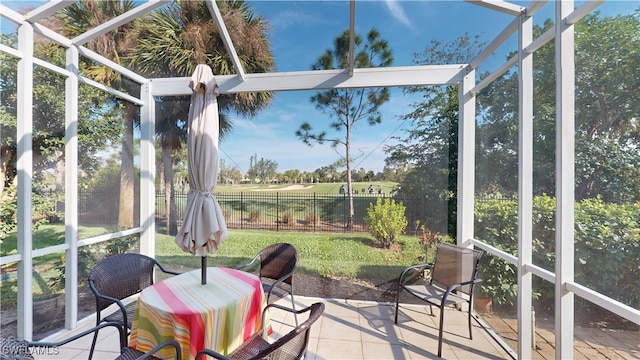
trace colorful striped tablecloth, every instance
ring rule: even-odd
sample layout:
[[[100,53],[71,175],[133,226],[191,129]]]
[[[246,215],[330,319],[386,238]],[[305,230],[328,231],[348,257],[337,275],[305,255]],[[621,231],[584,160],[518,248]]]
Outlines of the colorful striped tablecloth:
[[[197,352],[204,348],[212,349],[222,354],[228,354],[238,347],[249,337],[262,329],[262,310],[266,305],[266,299],[259,278],[254,275],[234,269],[219,267],[208,267],[207,272],[207,284],[201,285],[201,270],[197,269],[159,282],[143,290],[139,297],[132,325],[130,346],[145,353],[161,342],[174,339],[182,346],[182,359],[194,359]],[[166,359],[172,359],[174,351],[170,348],[165,348],[155,356]]]

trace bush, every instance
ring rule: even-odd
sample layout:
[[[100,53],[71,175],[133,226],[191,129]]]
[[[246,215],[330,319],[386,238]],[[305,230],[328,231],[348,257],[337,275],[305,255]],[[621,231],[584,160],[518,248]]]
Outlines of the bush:
[[[261,214],[259,210],[253,210],[250,212],[249,219],[250,217],[250,222],[257,222],[260,220]]]
[[[282,218],[281,223],[286,225],[293,224],[294,220],[293,219],[293,215],[289,212],[287,212],[283,214]]]
[[[623,204],[607,203],[597,198],[583,200],[575,204],[575,281],[581,284],[634,308],[640,307],[640,267],[640,202]],[[475,211],[476,223],[475,237],[510,254],[518,255],[517,201],[491,200],[477,203]],[[555,198],[548,196],[538,196],[533,198],[533,263],[552,272],[555,267]],[[495,303],[509,305],[514,304],[517,297],[516,267],[496,257],[485,255],[481,260],[479,277],[484,280],[479,285],[482,292],[492,295]],[[538,277],[534,277],[534,297],[538,298],[540,304],[554,304],[554,285]],[[577,311],[585,312],[584,308],[577,308]]]
[[[320,216],[317,214],[312,213],[314,212],[308,212],[305,216],[305,218],[306,224],[311,225],[316,225],[320,224]]]
[[[399,236],[405,229],[408,224],[405,214],[405,207],[401,202],[397,203],[392,199],[384,199],[378,198],[375,204],[370,204],[367,210],[367,214],[364,219],[368,227],[370,234],[385,248],[389,248],[397,240]]]

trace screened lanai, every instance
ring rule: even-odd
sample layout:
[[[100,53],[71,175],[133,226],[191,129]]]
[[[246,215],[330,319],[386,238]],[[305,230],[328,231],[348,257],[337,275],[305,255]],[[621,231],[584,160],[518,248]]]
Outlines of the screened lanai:
[[[640,309],[575,280],[575,261],[582,261],[575,247],[576,87],[575,24],[588,15],[609,4],[599,1],[520,2],[490,1],[442,2],[450,7],[454,26],[457,12],[477,12],[479,18],[497,13],[505,24],[478,55],[467,63],[418,65],[407,62],[387,67],[357,68],[352,55],[343,67],[331,70],[288,69],[284,71],[268,70],[252,73],[242,49],[238,49],[233,30],[239,29],[222,9],[224,3],[205,0],[217,38],[232,66],[227,73],[215,75],[222,94],[282,93],[331,89],[428,86],[455,86],[458,92],[458,140],[456,230],[458,245],[478,248],[515,266],[517,282],[517,358],[532,358],[535,315],[532,311],[535,290],[533,283],[537,279],[553,289],[554,298],[555,358],[574,358],[575,301],[585,301],[606,309],[629,322],[640,325]],[[14,26],[16,42],[2,41],[0,52],[12,61],[15,88],[3,88],[3,96],[15,97],[15,179],[17,248],[15,252],[1,254],[0,266],[16,266],[17,286],[17,337],[33,339],[33,314],[34,260],[46,255],[64,252],[65,328],[74,329],[80,320],[78,288],[80,254],[85,247],[127,237],[139,239],[139,252],[153,257],[156,252],[156,196],[158,180],[157,118],[163,114],[163,99],[190,96],[188,73],[178,77],[145,77],[115,60],[106,45],[103,52],[89,49],[88,44],[101,41],[107,34],[118,36],[128,30],[127,23],[163,9],[169,1],[137,1],[130,10],[99,21],[93,28],[71,38],[65,37],[50,18],[75,2],[53,0],[48,2],[34,2],[27,11],[24,2],[3,2],[0,6],[3,27]],[[477,95],[509,71],[517,73],[518,122],[517,135],[517,251],[507,252],[477,236],[483,224],[476,221],[476,170],[487,164],[478,163],[476,129],[483,113],[477,107]],[[81,144],[87,140],[78,135],[81,117],[91,118],[90,112],[109,114],[107,108],[86,108],[86,97],[99,96],[121,99],[139,120],[139,128],[121,131],[135,137],[135,148],[129,148],[137,170],[133,176],[136,197],[128,200],[134,205],[127,227],[102,229],[94,233],[80,232],[80,217],[86,209],[80,208],[78,198],[86,181],[83,177]],[[534,62],[536,51],[546,46],[554,51],[555,81],[555,144],[555,163],[549,166],[555,173],[553,267],[536,263],[533,229],[534,217],[534,139],[536,135],[534,117],[536,97],[552,95],[534,93]],[[34,180],[43,169],[35,167],[34,158],[42,156],[33,140],[39,132],[47,132],[49,128],[34,128],[35,101],[48,101],[35,85],[45,74],[53,74],[45,79],[57,87],[65,109],[54,109],[65,121],[56,128],[64,133],[64,161],[47,164],[48,172],[62,175],[62,198],[56,202],[64,217],[64,234],[58,234],[59,241],[35,249],[33,239],[34,209],[40,203],[32,195]],[[349,29],[352,50],[355,31],[360,30],[359,1],[341,2],[340,30]],[[534,36],[534,20],[542,10],[552,15],[553,26]],[[65,52],[63,59],[53,53],[35,55],[35,46],[42,41],[52,42]],[[114,88],[102,72],[115,73],[126,79],[126,86]],[[508,61],[494,56],[510,45]],[[113,166],[110,162],[90,166]],[[113,223],[121,224],[121,219],[111,219]],[[3,151],[3,163],[9,159]],[[116,140],[105,135],[105,141]],[[296,43],[286,45],[295,49]]]

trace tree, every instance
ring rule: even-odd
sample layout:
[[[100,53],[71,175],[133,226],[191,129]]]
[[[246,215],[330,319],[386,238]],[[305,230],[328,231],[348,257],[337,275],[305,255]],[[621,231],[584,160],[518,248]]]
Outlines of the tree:
[[[275,161],[262,158],[258,159],[256,154],[251,161],[251,165],[247,173],[252,178],[259,179],[261,183],[270,183],[273,178],[277,175],[277,171],[278,165]]]
[[[32,145],[33,159],[33,214],[35,219],[53,211],[50,200],[55,200],[56,196],[51,196],[48,192],[53,182],[57,190],[62,191],[65,156],[65,131],[64,94],[59,93],[64,86],[64,78],[56,73],[43,69],[36,69],[34,73],[33,88],[34,92]],[[78,124],[78,165],[86,179],[90,177],[101,167],[101,155],[116,141],[120,126],[121,109],[113,103],[110,95],[90,86],[81,85],[79,89]],[[17,99],[16,95],[17,75],[17,60],[6,53],[0,53],[0,97],[0,126],[2,134],[0,138],[2,187],[0,189],[0,201],[9,208],[17,202],[15,191],[4,192],[4,188],[16,187],[17,136]],[[39,41],[34,48],[35,57],[50,59],[52,63],[64,68],[65,52],[61,47],[48,41]],[[17,41],[15,34],[2,34],[2,43],[12,47]],[[3,218],[3,225],[10,225],[7,221],[15,222],[15,211],[8,218]],[[80,186],[85,185],[81,177]]]
[[[226,166],[224,159],[220,159],[220,165],[219,178],[221,183],[228,184],[234,184],[239,183],[242,179],[242,172],[236,167],[230,167]]]
[[[409,219],[410,224],[419,219],[431,229],[438,232],[446,232],[453,236],[455,235],[455,212],[457,187],[458,107],[458,90],[456,86],[419,86],[406,88],[404,92],[408,94],[422,94],[423,101],[412,104],[413,111],[403,116],[402,121],[410,120],[412,125],[404,138],[396,137],[399,141],[398,145],[384,147],[388,156],[386,160],[387,166],[406,170],[400,185],[399,195],[425,197],[432,209],[417,209],[409,213],[422,214],[416,219]],[[449,43],[432,40],[429,46],[421,53],[416,53],[414,61],[418,65],[437,64],[467,63],[482,50],[483,46],[478,37],[473,38],[469,34],[465,35]],[[442,218],[442,214],[447,214],[446,220]]]
[[[132,9],[136,6],[133,0],[114,1],[104,0],[81,0],[63,9],[52,22],[52,26],[69,38],[77,36],[107,21]],[[130,228],[134,226],[134,208],[135,188],[134,153],[134,127],[139,121],[139,112],[136,105],[125,100],[113,99],[124,108],[123,119],[121,162],[118,221],[118,228]],[[130,30],[141,20],[137,19],[121,26],[117,31],[112,31],[93,40],[86,44],[88,48],[117,63],[121,63],[121,55],[135,48],[136,44],[125,39]],[[105,66],[90,65],[81,70],[91,78],[112,87],[122,89],[128,93],[135,93],[138,89],[118,73]]]
[[[640,76],[640,19],[632,15],[621,15],[613,17],[601,17],[599,12],[594,12],[576,24],[575,48],[576,78],[575,104],[576,133],[575,137],[576,151],[576,200],[599,196],[608,201],[632,201],[640,198],[639,170],[640,154],[638,150],[640,138],[640,124],[638,118],[640,111],[638,80]],[[499,163],[499,171],[494,168],[479,169],[478,186],[485,189],[494,187],[514,194],[517,190],[517,130],[518,103],[517,92],[517,73],[510,71],[489,87],[481,103],[484,112],[478,130],[482,148],[480,154],[483,163],[492,166]],[[534,62],[534,92],[537,96],[534,111],[534,191],[536,195],[555,195],[555,50],[552,42],[537,50]],[[534,36],[538,36],[554,24],[548,19],[543,26],[534,26]],[[499,172],[500,178],[491,175]]]
[[[144,76],[154,77],[191,76],[197,64],[208,64],[215,74],[233,74],[233,64],[205,2],[183,1],[176,1],[143,18],[142,25],[133,28],[126,40],[136,42],[136,50],[123,55],[125,62]],[[228,27],[231,36],[238,49],[238,55],[243,66],[249,72],[267,72],[273,68],[274,61],[267,38],[267,24],[264,18],[255,16],[245,1],[225,1],[217,3]],[[190,102],[188,97],[166,97],[158,100],[159,107],[165,110],[158,112],[156,132],[161,139],[162,148],[166,209],[174,209],[174,202],[173,164],[182,145],[186,143],[187,121]],[[247,116],[255,116],[257,112],[267,107],[273,97],[270,92],[248,93],[223,94],[218,97],[220,112],[220,135],[222,140],[232,130],[232,120],[225,114],[232,111]],[[174,210],[167,213],[169,234],[177,234],[177,221]]]
[[[354,213],[352,179],[351,174],[353,158],[351,151],[351,136],[354,125],[365,118],[371,126],[381,123],[381,115],[378,109],[384,103],[390,99],[389,88],[358,88],[356,89],[336,89],[320,92],[311,97],[311,101],[316,104],[316,108],[326,114],[332,119],[329,127],[338,132],[344,132],[343,138],[339,135],[328,138],[326,132],[315,132],[309,123],[304,122],[296,132],[297,136],[307,145],[323,144],[327,140],[335,150],[341,144],[344,148],[344,156],[341,155],[346,163],[347,171],[347,181],[349,204],[349,216],[346,228],[352,228]],[[393,61],[392,53],[387,42],[381,38],[380,33],[372,28],[367,35],[366,42],[358,35],[354,35],[354,62],[356,67],[361,68],[390,66]],[[313,66],[313,70],[344,69],[348,68],[349,54],[349,31],[345,30],[342,34],[335,38],[333,50],[328,49],[319,58]]]

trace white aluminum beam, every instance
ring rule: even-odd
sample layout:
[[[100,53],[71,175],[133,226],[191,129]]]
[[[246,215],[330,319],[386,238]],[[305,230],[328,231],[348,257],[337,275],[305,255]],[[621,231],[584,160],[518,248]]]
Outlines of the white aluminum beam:
[[[64,183],[65,189],[65,199],[78,199],[78,178],[79,168],[78,155],[79,143],[78,139],[79,85],[79,54],[76,46],[72,46],[66,50],[66,67],[69,73],[65,83],[65,179]],[[76,327],[78,319],[78,261],[78,201],[65,202],[64,212],[65,228],[65,239],[68,246],[65,257],[65,327],[69,329]]]
[[[34,32],[31,24],[24,22],[18,29],[18,49],[24,56],[18,61],[17,70],[17,159],[16,165],[18,186],[17,193],[17,233],[18,243],[17,247],[18,253],[22,254],[22,259],[18,264],[17,335],[19,339],[32,340],[33,332],[33,315],[32,306],[33,302],[32,289],[33,278],[32,273],[33,266],[32,205],[33,151],[32,147],[33,129],[33,75]]]
[[[556,347],[555,358],[560,359],[574,359],[574,295],[565,284],[574,283],[574,251],[575,153],[575,62],[574,50],[575,42],[573,25],[567,25],[564,20],[573,10],[574,4],[573,0],[556,1],[555,24],[555,59],[556,81],[556,149],[555,169],[556,175],[556,219],[555,270],[556,274],[555,295],[555,341]]]
[[[156,165],[155,158],[156,154],[155,131],[155,103],[151,91],[150,83],[142,84],[140,96],[143,103],[140,109],[140,208],[139,214],[140,218],[139,223],[143,230],[140,236],[140,253],[144,254],[151,257],[155,257],[155,209],[156,189],[155,185]]]
[[[245,81],[240,81],[237,76],[229,75],[221,75],[216,77],[221,93],[233,93],[271,91],[316,90],[342,88],[381,87],[458,84],[462,79],[461,70],[466,66],[462,64],[447,65],[416,66],[385,68],[360,68],[354,69],[354,75],[349,77],[348,70],[325,70],[255,74],[247,74]],[[172,96],[191,95],[191,90],[188,86],[191,77],[184,77],[180,78],[161,78],[151,79],[153,96]]]
[[[169,0],[149,0],[148,2],[133,9],[108,21],[72,39],[72,42],[76,45],[83,45],[100,36],[105,34],[146,14],[152,11],[169,3]]]
[[[3,44],[0,44],[0,52],[3,52],[11,55],[19,59],[22,58],[22,53],[18,50],[11,47],[7,46]]]
[[[142,76],[99,54],[85,47],[80,46],[78,50],[80,54],[103,65],[140,84],[148,83],[148,79]]]
[[[26,14],[25,19],[29,22],[33,24],[54,14],[60,10],[76,2],[75,0],[51,0],[31,11]]]
[[[476,97],[469,91],[475,86],[475,70],[468,68],[469,72],[465,74],[458,91],[459,103],[458,146],[457,201],[457,245],[466,246],[473,244],[471,241],[474,237],[474,212],[475,190],[475,163]]]
[[[533,275],[527,270],[526,265],[533,263],[532,229],[533,217],[533,115],[533,54],[526,53],[525,49],[533,40],[533,18],[524,14],[518,17],[519,26],[518,47],[518,97],[519,101],[518,152],[518,287],[517,307],[518,315],[518,359],[532,359],[533,340],[535,335],[532,330],[534,322],[531,310],[533,296],[532,283]]]
[[[40,24],[33,24],[34,30],[41,34],[43,36],[57,43],[66,48],[69,48],[72,44],[71,40],[44,26]]]
[[[349,47],[348,62],[348,66],[349,76],[353,76],[354,67],[354,63],[355,53],[354,55],[355,48],[354,44],[355,40],[355,0],[350,1],[349,34]]]
[[[464,0],[466,1],[487,8],[511,15],[515,16],[519,15],[526,9],[522,6],[510,3],[505,1],[499,0]]]
[[[567,289],[575,293],[581,297],[607,310],[617,314],[622,317],[628,319],[636,324],[640,325],[640,310],[627,305],[610,298],[598,292],[576,283],[566,283]]]
[[[21,14],[5,6],[0,3],[0,17],[4,17],[14,22],[18,25],[22,25],[25,21],[24,15]]]
[[[205,2],[211,13],[213,19],[218,27],[219,33],[231,58],[232,61],[237,72],[237,75],[240,81],[244,81],[246,76],[244,70],[230,36],[218,7],[214,0],[209,0]]]
[[[585,1],[582,5],[577,8],[570,14],[566,17],[565,22],[568,25],[572,25],[576,23],[581,19],[588,14],[593,10],[604,2],[604,0],[592,0],[590,1]]]

